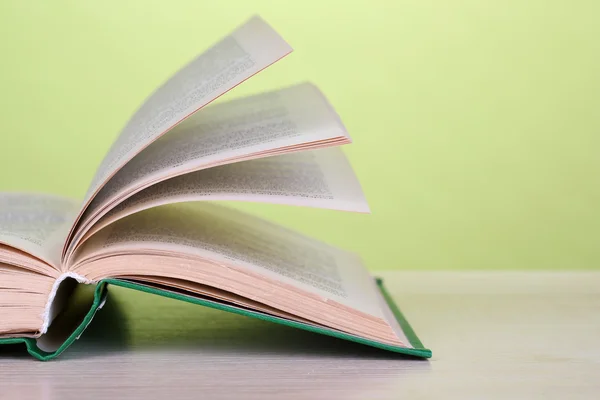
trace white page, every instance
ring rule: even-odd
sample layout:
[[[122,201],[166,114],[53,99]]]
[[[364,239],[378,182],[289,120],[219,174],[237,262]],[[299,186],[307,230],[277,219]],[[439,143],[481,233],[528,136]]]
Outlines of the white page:
[[[12,193],[0,192],[0,242],[21,250],[41,259],[54,266],[59,268],[61,251],[69,229],[72,225],[80,205],[79,201],[47,194],[29,193]]]
[[[113,251],[118,251],[143,253],[149,249],[153,252],[166,252],[170,254],[192,254],[217,262],[233,262],[254,272],[291,285],[379,318],[384,318],[372,280],[358,256],[338,249],[237,210],[208,203],[199,202],[164,206],[142,211],[118,221],[92,237],[78,250],[75,262],[83,257],[92,257]]]
[[[84,215],[76,239],[80,238],[92,219],[105,213],[119,201],[150,185],[178,175],[234,160],[269,155],[277,151],[300,149],[311,144],[316,147],[338,143],[348,143],[350,138],[339,118],[320,91],[312,84],[305,83],[280,90],[261,94],[207,107],[175,128],[168,134],[153,143],[130,161],[103,187],[91,203]]]
[[[166,204],[195,201],[222,200],[272,203],[332,209],[355,212],[369,212],[369,208],[359,183],[344,153],[338,148],[326,148],[247,161],[216,167],[187,174],[161,182],[139,192],[117,206],[100,219],[86,235],[88,236],[117,220],[136,212]]]
[[[102,185],[120,168],[144,148],[184,119],[213,100],[258,72],[291,52],[291,47],[270,27],[258,17],[254,17],[190,63],[174,75],[148,98],[127,123],[105,157],[98,169],[85,197],[84,204],[88,202]]]

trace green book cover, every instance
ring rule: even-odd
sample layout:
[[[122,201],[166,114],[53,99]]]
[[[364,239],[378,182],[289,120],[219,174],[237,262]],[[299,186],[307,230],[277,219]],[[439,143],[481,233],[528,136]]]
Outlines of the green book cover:
[[[430,358],[432,354],[430,350],[424,347],[422,343],[387,291],[381,279],[376,279],[379,289],[413,348],[408,348],[397,346],[392,346],[341,332],[337,330],[326,328],[289,320],[267,314],[197,297],[156,288],[125,280],[113,279],[106,279],[96,285],[92,301],[87,312],[77,318],[73,326],[59,326],[57,330],[53,325],[48,333],[39,338],[8,338],[0,339],[0,344],[25,344],[27,351],[35,358],[43,361],[50,360],[58,356],[83,334],[97,312],[102,312],[101,308],[107,298],[109,284],[175,299],[263,320],[338,338],[343,339],[397,353],[422,358]],[[55,350],[48,351],[49,342],[55,342],[60,339],[60,343],[54,345]],[[60,325],[60,316],[56,319]]]

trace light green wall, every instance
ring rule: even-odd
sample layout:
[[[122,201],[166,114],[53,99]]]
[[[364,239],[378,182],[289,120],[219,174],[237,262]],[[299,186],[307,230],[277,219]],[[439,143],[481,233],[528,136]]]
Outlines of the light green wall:
[[[370,268],[484,268],[600,268],[600,1],[506,0],[414,0],[190,1],[63,0],[43,1],[1,0],[0,9],[0,190],[31,189],[81,196],[103,154],[127,118],[149,92],[192,57],[254,13],[262,15],[297,49],[292,55],[233,91],[228,98],[307,80],[317,83],[335,106],[356,142],[345,149],[364,187],[373,215],[360,215],[278,206],[243,205],[248,209],[328,241],[361,253]]]

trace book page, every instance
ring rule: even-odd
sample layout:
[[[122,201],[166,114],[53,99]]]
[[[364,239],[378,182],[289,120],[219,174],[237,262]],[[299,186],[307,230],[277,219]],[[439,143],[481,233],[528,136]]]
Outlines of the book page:
[[[0,242],[21,250],[43,260],[59,269],[61,250],[67,235],[68,231],[72,224],[81,202],[70,199],[46,194],[28,193],[0,193]]]
[[[379,318],[384,318],[372,280],[358,256],[338,249],[237,210],[208,203],[187,203],[158,207],[137,213],[118,221],[90,238],[78,251],[75,264],[83,257],[93,258],[116,252],[151,254],[161,253],[194,255],[216,262],[232,262],[250,271],[294,286]],[[186,264],[189,269],[194,264]]]
[[[239,99],[207,107],[175,128],[167,135],[150,145],[118,171],[98,193],[83,216],[80,226],[85,228],[93,218],[104,212],[137,191],[168,178],[205,168],[234,161],[271,155],[297,149],[324,146],[337,143],[346,143],[351,140],[338,117],[319,90],[312,84],[304,83],[292,87]],[[84,233],[79,229],[78,238]]]
[[[355,212],[369,212],[369,208],[358,181],[341,148],[327,148],[248,161],[211,168],[191,173],[167,180],[144,189],[120,204],[100,219],[86,235],[88,236],[117,220],[136,212],[166,204],[195,201],[220,200],[259,202],[323,208]]]
[[[85,197],[84,204],[88,202],[102,185],[120,168],[136,154],[178,123],[202,107],[248,78],[291,52],[291,48],[277,33],[258,17],[254,17],[187,65],[173,76],[150,96],[129,120],[112,146],[99,167]]]

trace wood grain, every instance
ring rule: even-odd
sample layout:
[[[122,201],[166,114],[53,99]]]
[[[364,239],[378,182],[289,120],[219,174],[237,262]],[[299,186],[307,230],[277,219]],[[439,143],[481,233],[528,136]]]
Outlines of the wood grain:
[[[360,345],[180,302],[114,287],[107,305],[80,340],[57,360],[44,363],[33,360],[21,348],[9,347],[0,350],[0,398],[39,399],[121,398],[140,399],[168,398],[321,399],[427,399],[431,398],[518,399],[559,399],[598,398],[600,394],[600,273],[438,272],[381,272],[388,288],[424,343],[434,351],[434,358],[429,362],[406,358]]]

